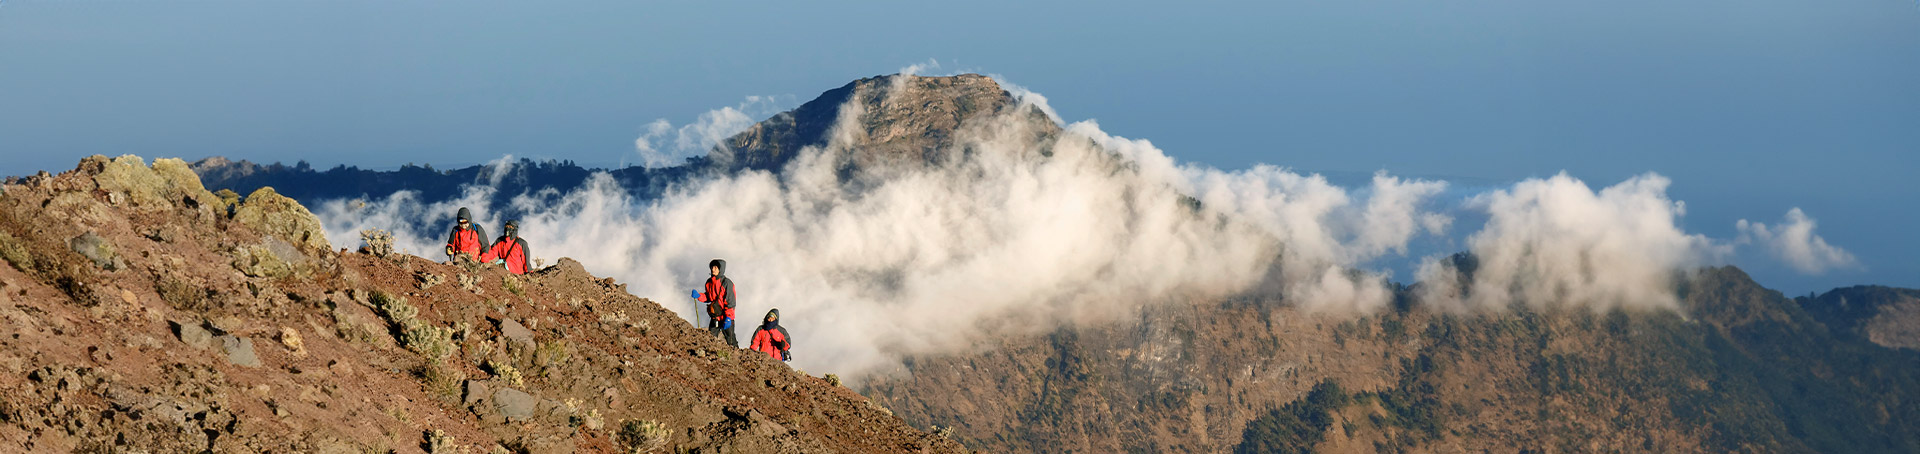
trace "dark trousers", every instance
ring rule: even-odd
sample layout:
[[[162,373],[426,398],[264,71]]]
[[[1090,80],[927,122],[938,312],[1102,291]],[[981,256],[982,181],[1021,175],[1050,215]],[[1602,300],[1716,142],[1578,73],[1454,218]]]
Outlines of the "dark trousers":
[[[739,348],[739,344],[735,335],[734,327],[722,328],[720,323],[710,321],[710,325],[708,329],[710,333],[723,340],[734,348]]]

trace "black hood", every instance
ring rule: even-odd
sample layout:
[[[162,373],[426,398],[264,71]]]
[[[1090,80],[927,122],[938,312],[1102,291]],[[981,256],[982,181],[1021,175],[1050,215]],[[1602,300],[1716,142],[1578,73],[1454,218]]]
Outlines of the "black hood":
[[[764,326],[771,328],[779,326],[779,310],[776,308],[771,310],[762,318]],[[765,319],[769,317],[773,317],[775,321],[767,322]]]
[[[469,209],[465,207],[461,207],[458,211],[456,216],[457,220],[464,220],[472,222],[471,215]]]
[[[726,262],[722,259],[713,259],[709,264],[709,268],[718,267],[719,271],[719,275],[724,276],[726,273]]]

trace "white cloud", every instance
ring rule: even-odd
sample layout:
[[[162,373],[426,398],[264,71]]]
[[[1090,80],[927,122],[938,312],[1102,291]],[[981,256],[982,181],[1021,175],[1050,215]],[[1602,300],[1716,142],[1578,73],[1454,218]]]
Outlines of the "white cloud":
[[[1860,265],[1853,255],[1844,249],[1828,244],[1823,238],[1813,233],[1817,223],[1796,206],[1787,213],[1783,222],[1771,227],[1765,224],[1741,219],[1735,223],[1740,233],[1739,243],[1743,244],[1756,243],[1763,245],[1771,254],[1799,272],[1806,274],[1820,274],[1832,269],[1856,267]]]
[[[641,135],[635,139],[635,150],[639,155],[642,165],[648,167],[664,167],[682,164],[686,158],[704,155],[718,147],[724,147],[726,139],[754,125],[758,120],[783,110],[793,103],[793,96],[748,96],[738,105],[719,108],[702,114],[693,122],[676,128],[666,119],[658,119],[646,125]]]
[[[1703,236],[1684,232],[1675,222],[1685,212],[1683,203],[1670,200],[1664,192],[1671,181],[1657,174],[1645,174],[1595,192],[1583,182],[1562,173],[1551,178],[1525,180],[1508,189],[1482,194],[1469,201],[1469,206],[1486,211],[1490,218],[1483,228],[1468,238],[1469,248],[1479,265],[1463,289],[1455,270],[1432,258],[1421,267],[1419,279],[1427,286],[1422,299],[1436,306],[1498,309],[1517,302],[1535,306],[1588,306],[1597,310],[1616,307],[1678,309],[1672,280],[1677,272],[1722,259],[1732,250]]]

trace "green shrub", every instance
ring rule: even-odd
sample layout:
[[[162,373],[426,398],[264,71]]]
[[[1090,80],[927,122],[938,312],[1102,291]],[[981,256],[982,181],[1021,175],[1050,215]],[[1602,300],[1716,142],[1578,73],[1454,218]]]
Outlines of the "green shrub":
[[[337,309],[332,313],[335,321],[335,328],[340,338],[352,342],[356,341],[376,346],[384,345],[381,332],[373,323],[360,316],[347,314]]]
[[[518,369],[509,364],[504,363],[497,361],[489,360],[487,364],[489,372],[501,380],[506,382],[510,386],[518,388],[524,386],[524,378]]]
[[[504,276],[502,286],[507,290],[517,296],[524,296],[524,290],[521,285],[514,276]]]
[[[571,356],[570,347],[564,339],[557,339],[538,344],[533,360],[536,366],[551,367],[566,363]]]
[[[418,314],[418,309],[410,304],[404,297],[395,297],[384,292],[374,291],[371,295],[370,300],[374,307],[380,311],[381,315],[394,325],[403,327],[411,323]]]
[[[463,384],[467,378],[466,375],[451,365],[439,360],[430,360],[419,370],[419,376],[429,392],[434,395],[446,400],[458,399]]]
[[[409,326],[405,327],[401,337],[402,345],[407,349],[432,361],[441,361],[451,356],[459,347],[451,340],[453,329],[435,326],[416,319]]]
[[[426,441],[425,445],[427,454],[465,454],[471,452],[469,448],[457,444],[453,437],[438,429],[424,432]]]
[[[616,439],[626,448],[626,452],[638,454],[655,450],[665,446],[670,436],[670,431],[663,425],[657,422],[649,420],[627,420],[622,423],[619,431],[616,435]]]
[[[453,328],[436,326],[418,318],[419,309],[408,303],[407,299],[394,297],[383,292],[375,291],[372,296],[372,301],[397,333],[402,346],[433,361],[441,361],[452,355],[459,348],[452,340]]]
[[[360,234],[367,252],[375,257],[384,258],[390,257],[394,253],[393,238],[392,234],[386,230],[378,229],[367,229],[361,231]]]

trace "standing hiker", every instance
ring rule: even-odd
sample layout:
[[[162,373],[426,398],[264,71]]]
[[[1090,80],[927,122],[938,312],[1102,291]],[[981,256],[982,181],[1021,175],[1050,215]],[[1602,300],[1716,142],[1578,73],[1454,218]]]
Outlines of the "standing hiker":
[[[483,228],[471,220],[471,214],[468,208],[462,206],[457,212],[457,222],[450,232],[446,248],[446,253],[451,264],[459,255],[464,255],[470,260],[481,255],[487,244],[486,235]]]
[[[518,221],[508,220],[504,227],[504,234],[495,241],[479,258],[481,262],[488,263],[498,260],[503,261],[508,271],[514,274],[524,274],[530,270],[529,262],[530,252],[525,241],[517,235],[518,231]]]
[[[769,311],[763,319],[763,324],[755,331],[750,345],[750,349],[768,354],[773,359],[784,361],[790,361],[791,338],[787,331],[779,323],[779,312],[776,308]]]
[[[709,332],[722,339],[735,348],[739,348],[733,325],[735,312],[735,295],[733,283],[724,275],[726,263],[721,259],[713,259],[709,264],[710,278],[706,281],[703,292],[696,291],[692,294],[696,300],[705,303],[709,319]]]

